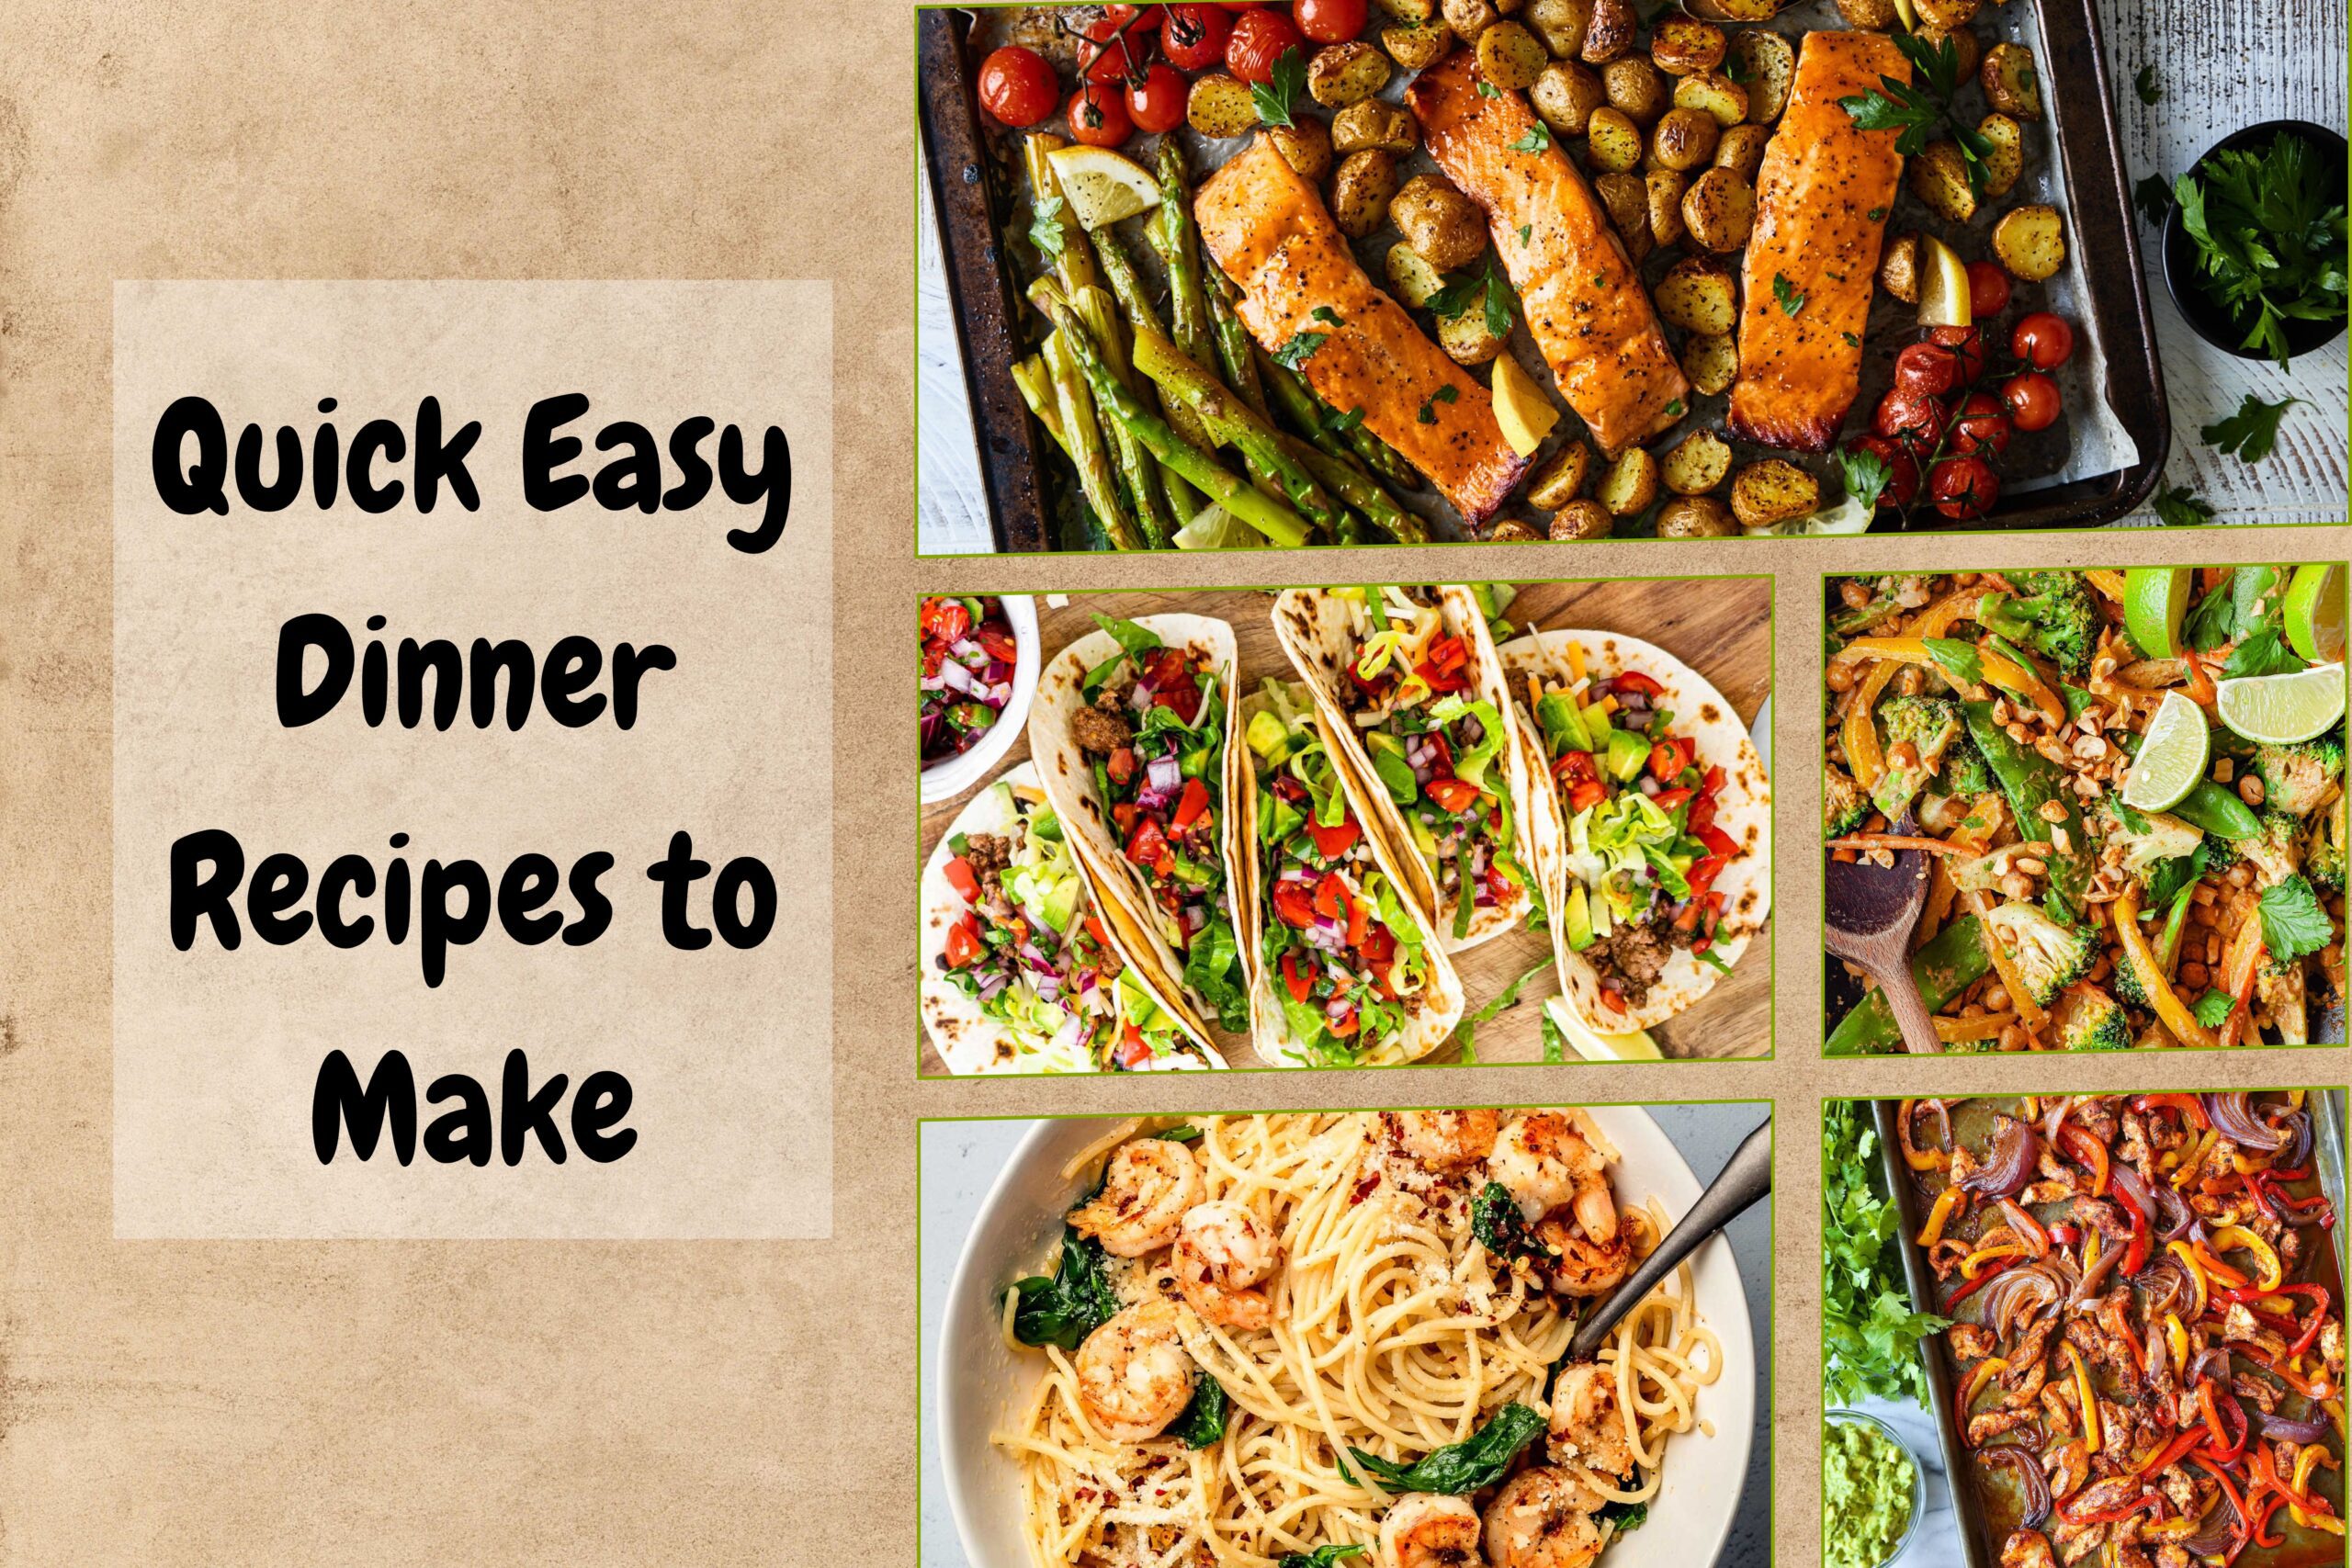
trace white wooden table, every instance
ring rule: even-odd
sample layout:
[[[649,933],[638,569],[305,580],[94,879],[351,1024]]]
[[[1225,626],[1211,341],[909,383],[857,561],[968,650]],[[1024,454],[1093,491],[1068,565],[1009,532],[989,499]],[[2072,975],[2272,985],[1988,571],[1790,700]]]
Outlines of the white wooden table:
[[[2100,0],[2110,80],[2131,180],[2153,173],[2169,180],[2226,133],[2263,120],[2296,117],[2342,130],[2346,125],[2346,0]],[[2158,234],[2143,225],[2140,239],[2175,434],[2165,478],[2200,493],[2228,523],[2344,523],[2347,517],[2347,341],[2344,338],[2282,370],[2267,362],[2237,359],[2206,344],[2188,329],[2164,288]],[[992,548],[966,389],[926,187],[922,198],[918,391],[920,549],[925,554],[980,552]],[[2215,452],[2199,440],[2199,428],[2233,412],[2249,390],[2270,401],[2294,396],[2273,455],[2256,466]],[[2154,107],[2142,105],[2132,85],[2142,65],[2154,62],[2161,97]],[[2129,522],[2154,523],[2144,512]]]

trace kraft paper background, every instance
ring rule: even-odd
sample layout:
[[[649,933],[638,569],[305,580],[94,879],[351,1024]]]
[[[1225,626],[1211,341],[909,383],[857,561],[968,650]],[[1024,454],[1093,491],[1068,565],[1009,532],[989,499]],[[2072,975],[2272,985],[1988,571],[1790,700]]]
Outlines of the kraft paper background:
[[[320,1563],[911,1562],[916,1522],[915,1117],[1227,1107],[1772,1096],[1780,1116],[1776,1534],[1782,1563],[1815,1561],[1817,1098],[1821,1095],[2342,1082],[2341,1052],[2188,1054],[2064,1062],[1818,1063],[1818,976],[1802,960],[1819,916],[1809,857],[1820,571],[1945,564],[2064,566],[2345,556],[2346,529],[1920,540],[1460,547],[1433,568],[1394,549],[1299,558],[916,562],[912,554],[913,68],[911,13],[888,6],[233,4],[15,6],[0,28],[0,1563]],[[835,1100],[833,1237],[825,1243],[141,1242],[110,1240],[109,348],[114,280],[143,277],[811,278],[834,284],[836,619],[834,1017]],[[903,711],[908,624],[916,590],[1261,583],[1282,567],[1296,581],[1432,572],[1464,578],[1758,571],[1778,574],[1781,717],[1779,1059],[1728,1066],[1478,1069],[1191,1081],[916,1083],[905,1046],[914,996],[915,778]]]

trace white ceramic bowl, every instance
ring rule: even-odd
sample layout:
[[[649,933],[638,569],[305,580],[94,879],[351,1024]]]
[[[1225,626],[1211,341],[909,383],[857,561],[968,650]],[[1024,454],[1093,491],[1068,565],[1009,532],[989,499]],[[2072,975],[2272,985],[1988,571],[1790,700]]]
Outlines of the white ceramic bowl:
[[[1026,729],[1027,716],[1036,692],[1042,663],[1035,602],[1030,595],[999,595],[1017,645],[1013,687],[1009,702],[979,742],[961,754],[922,770],[919,801],[926,806],[954,799],[989,778],[998,761]]]
[[[1028,1393],[1044,1362],[1037,1353],[1010,1349],[1001,1336],[1000,1303],[1009,1284],[1046,1266],[1058,1244],[1064,1211],[1084,1195],[1082,1180],[1063,1180],[1060,1168],[1110,1125],[1100,1119],[1062,1119],[1035,1122],[995,1181],[966,1239],[943,1314],[936,1359],[938,1431],[946,1490],[970,1568],[1034,1568],[1025,1540],[1017,1466],[989,1437]],[[1718,1235],[1694,1255],[1692,1265],[1701,1316],[1722,1341],[1726,1365],[1722,1376],[1700,1394],[1699,1414],[1714,1427],[1712,1435],[1695,1429],[1670,1439],[1661,1491],[1642,1528],[1611,1546],[1599,1568],[1707,1568],[1720,1554],[1736,1513],[1754,1436],[1756,1365],[1751,1327],[1737,1267],[1727,1243]],[[1592,1107],[1589,1113],[1623,1155],[1612,1182],[1621,1207],[1657,1197],[1671,1219],[1685,1213],[1702,1190],[1665,1134],[1639,1107]]]

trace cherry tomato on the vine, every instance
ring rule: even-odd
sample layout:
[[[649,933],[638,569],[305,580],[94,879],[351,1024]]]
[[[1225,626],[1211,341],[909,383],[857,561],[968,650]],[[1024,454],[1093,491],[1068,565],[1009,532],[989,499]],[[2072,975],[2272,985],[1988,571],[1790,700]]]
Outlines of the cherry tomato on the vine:
[[[1897,389],[1887,392],[1877,408],[1872,429],[1877,435],[1891,441],[1905,440],[1920,449],[1932,447],[1941,435],[1946,416],[1943,407],[1935,399]]]
[[[1896,441],[1873,434],[1869,434],[1855,438],[1848,444],[1849,451],[1871,453],[1887,467],[1889,477],[1878,498],[1879,506],[1907,506],[1917,496],[1920,477],[1917,461],[1911,453]]]
[[[2050,376],[2029,370],[2010,378],[2003,388],[2003,397],[2015,428],[2027,432],[2040,431],[2055,423],[2063,409],[2063,398],[2055,383]]]
[[[1038,52],[1023,47],[1009,46],[995,50],[983,61],[978,79],[978,95],[982,107],[990,116],[1009,127],[1026,128],[1050,116],[1060,100],[1059,85],[1052,66]]]
[[[2075,344],[2075,333],[2069,322],[2052,312],[2038,311],[2027,314],[2018,321],[2012,334],[2012,349],[2016,356],[2045,371],[2064,364],[2071,355]]]
[[[1978,320],[1998,315],[2008,305],[2011,290],[2010,281],[2003,268],[1992,262],[1977,261],[1966,265],[1972,315]]]
[[[1155,135],[1170,130],[1185,120],[1189,88],[1183,78],[1176,70],[1163,62],[1154,62],[1140,80],[1126,89],[1127,110],[1136,127]]]
[[[2012,437],[2012,429],[2001,399],[1982,391],[1969,395],[1961,404],[1951,426],[1951,449],[1962,454],[1987,455],[1996,457],[2005,452]]]
[[[1999,479],[1983,457],[1968,455],[1950,457],[1937,464],[1929,478],[1929,491],[1940,513],[1948,518],[1961,520],[1982,517],[1999,497]]]
[[[1237,17],[1227,40],[1225,57],[1227,67],[1234,75],[1255,85],[1271,82],[1274,65],[1287,50],[1302,48],[1302,35],[1289,17],[1276,10],[1253,9]]]
[[[1929,341],[1951,349],[1959,360],[1960,385],[1972,384],[1983,375],[1984,363],[1984,340],[1980,328],[1973,326],[1967,328],[1939,326],[1929,329]]]
[[[1368,17],[1368,0],[1295,0],[1294,18],[1298,28],[1309,39],[1325,45],[1351,41],[1363,32]]]
[[[1165,6],[1160,32],[1162,51],[1168,61],[1180,69],[1187,72],[1205,70],[1222,62],[1233,17],[1220,6],[1205,4],[1182,4]]]
[[[1114,147],[1126,141],[1134,130],[1122,91],[1113,84],[1087,83],[1071,96],[1066,110],[1072,138],[1082,144],[1102,147]]]
[[[1894,366],[1894,384],[1898,389],[1919,396],[1939,397],[1951,392],[1958,382],[1960,368],[1958,358],[1951,349],[1934,343],[1917,343],[1904,347],[1897,355]]]
[[[1151,53],[1150,38],[1162,23],[1159,6],[1110,5],[1103,7],[1102,15],[1082,30],[1086,42],[1080,46],[1080,55],[1087,80],[1098,82],[1125,81],[1139,76]]]

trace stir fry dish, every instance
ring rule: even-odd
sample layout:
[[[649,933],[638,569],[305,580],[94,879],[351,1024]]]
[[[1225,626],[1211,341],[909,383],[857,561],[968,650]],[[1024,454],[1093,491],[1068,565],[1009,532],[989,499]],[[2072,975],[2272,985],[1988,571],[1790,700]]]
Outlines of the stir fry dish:
[[[2345,578],[2340,565],[1905,574],[1834,581],[1827,642],[1822,829],[1832,857],[1883,866],[1915,850],[1931,863],[1926,904],[1911,940],[1911,969],[1947,1051],[2087,1050],[2343,1042],[2345,982]],[[1900,1050],[1892,1008],[1871,988],[1829,1032],[1828,1055]],[[1849,976],[1832,964],[1832,994]]]
[[[1999,1497],[2004,1568],[2050,1568],[2097,1557],[2104,1568],[2183,1568],[2278,1551],[2264,1561],[2322,1561],[2343,1554],[2345,1317],[2334,1205],[2316,1190],[2312,1109],[2298,1092],[2087,1096],[2006,1102],[1905,1100],[1897,1124],[1926,1220],[1917,1238],[1936,1280],[1937,1301],[1918,1304],[1953,1320],[1941,1339],[1957,1370],[1952,1416],[1980,1488]]]
[[[989,595],[923,598],[920,616],[919,712],[922,761],[925,767],[966,752],[993,727],[1012,694],[1019,644],[999,600]]]

